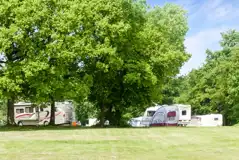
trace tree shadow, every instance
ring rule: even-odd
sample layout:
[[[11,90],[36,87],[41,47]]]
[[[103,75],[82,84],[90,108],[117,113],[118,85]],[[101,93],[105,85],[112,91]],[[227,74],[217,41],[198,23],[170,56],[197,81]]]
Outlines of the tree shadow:
[[[120,127],[110,126],[106,126],[102,128],[103,127],[94,126],[90,127],[76,126],[3,126],[1,127],[0,128],[0,132],[10,132],[17,131],[15,132],[24,131],[32,131],[49,130],[58,130],[56,131],[63,130],[80,130],[97,129],[129,129],[141,129],[150,128],[148,127],[136,127],[138,128],[132,127]]]

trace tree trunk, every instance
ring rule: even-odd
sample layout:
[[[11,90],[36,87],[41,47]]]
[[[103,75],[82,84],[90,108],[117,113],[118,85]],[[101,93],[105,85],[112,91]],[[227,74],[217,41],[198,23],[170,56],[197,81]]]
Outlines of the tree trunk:
[[[113,122],[113,118],[114,116],[112,111],[113,107],[112,104],[107,110],[105,113],[105,118],[107,121],[108,119],[110,123]]]
[[[223,126],[226,126],[227,125],[226,121],[226,117],[224,113],[223,116]]]
[[[14,116],[14,99],[12,98],[10,99],[8,99],[7,102],[7,125],[15,125]]]
[[[104,128],[102,127],[104,127],[105,117],[105,108],[103,104],[100,109],[101,109],[100,118],[100,127]]]
[[[122,114],[120,110],[118,109],[117,109],[115,114],[115,118],[116,120],[115,125],[119,127],[122,125],[121,122]]]
[[[53,97],[51,97],[51,112],[50,121],[50,125],[55,125],[55,101]]]

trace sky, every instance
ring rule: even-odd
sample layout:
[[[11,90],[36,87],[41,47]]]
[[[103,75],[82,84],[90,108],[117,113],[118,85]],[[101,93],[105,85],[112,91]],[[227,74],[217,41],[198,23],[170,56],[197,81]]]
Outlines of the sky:
[[[180,71],[180,75],[184,75],[191,71],[192,69],[196,69],[200,67],[204,62],[206,57],[205,50],[209,49],[213,51],[221,49],[219,42],[221,39],[221,32],[224,32],[230,29],[239,29],[239,0],[147,0],[147,3],[153,6],[157,5],[162,6],[168,2],[177,4],[183,7],[188,13],[188,20],[189,30],[187,34],[184,42],[186,49],[192,56],[190,60],[184,64]]]

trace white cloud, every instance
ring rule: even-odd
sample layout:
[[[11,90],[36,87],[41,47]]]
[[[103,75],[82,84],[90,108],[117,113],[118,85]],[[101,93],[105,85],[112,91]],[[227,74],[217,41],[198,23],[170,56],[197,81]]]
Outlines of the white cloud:
[[[212,20],[213,21],[215,20],[220,21],[229,20],[234,18],[239,17],[238,15],[239,15],[238,7],[233,7],[233,5],[231,4],[222,4],[214,8],[211,8],[209,14],[207,16],[208,20]]]
[[[221,33],[222,29],[211,29],[209,30],[205,30],[188,37],[186,37],[185,44],[187,52],[188,52],[192,55],[191,59],[187,62],[185,64],[182,68],[181,70],[181,74],[185,74],[189,72],[192,68],[197,68],[202,64],[206,57],[205,50],[209,48],[210,48],[211,50],[213,45],[213,49],[218,49],[219,47],[218,43],[220,39],[220,31]]]
[[[238,17],[239,14],[238,5],[234,5],[234,4],[238,4],[238,0],[232,0],[228,1],[224,0],[205,0],[201,5],[200,3],[200,8],[198,5],[196,11],[193,7],[194,13],[190,15],[190,18],[194,19],[195,18],[203,16],[204,17],[209,21],[220,21],[229,20]],[[190,10],[190,6],[185,8],[189,8]],[[198,0],[197,2],[199,2]]]

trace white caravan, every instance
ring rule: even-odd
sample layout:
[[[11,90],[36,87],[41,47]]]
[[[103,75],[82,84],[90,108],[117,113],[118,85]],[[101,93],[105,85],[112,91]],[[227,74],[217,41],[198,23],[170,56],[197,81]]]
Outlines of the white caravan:
[[[189,124],[191,119],[191,107],[190,105],[174,104],[172,105],[165,105],[157,110],[155,114],[153,116],[150,123],[150,126],[176,126],[180,125],[181,126],[185,126]]]
[[[129,121],[129,124],[134,127],[142,127],[149,126],[149,124],[153,116],[158,109],[159,108],[163,106],[155,105],[157,106],[147,108],[144,113],[143,116],[139,117],[133,118]]]
[[[50,121],[51,109],[50,105],[48,104],[45,108],[39,107],[34,107],[33,108],[32,103],[19,102],[19,103],[14,104],[14,113],[15,123],[20,126],[25,125],[48,125]],[[55,123],[56,125],[63,124],[70,124],[75,118],[74,110],[73,106],[71,102],[65,101],[67,102],[55,102]]]
[[[196,115],[192,116],[190,124],[187,126],[206,126],[204,127],[209,126],[207,127],[211,126],[213,127],[214,126],[222,126],[223,124],[223,118],[222,114],[210,114],[206,115]]]
[[[101,121],[96,118],[91,118],[87,119],[87,122],[85,126],[88,127],[94,126],[100,123],[100,122]],[[105,120],[104,126],[105,124],[105,126],[109,125],[109,120]]]
[[[86,126],[88,127],[96,125],[98,123],[99,123],[98,119],[96,118],[89,118],[87,121]]]
[[[175,104],[178,108],[179,116],[178,125],[185,126],[189,124],[191,120],[191,105]]]

